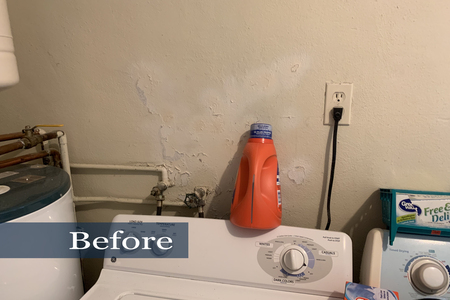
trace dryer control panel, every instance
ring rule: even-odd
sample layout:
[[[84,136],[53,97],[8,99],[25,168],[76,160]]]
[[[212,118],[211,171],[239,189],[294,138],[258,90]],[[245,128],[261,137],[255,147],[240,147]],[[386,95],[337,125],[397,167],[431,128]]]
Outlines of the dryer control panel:
[[[431,236],[407,234],[398,234],[395,239],[393,246],[389,245],[389,231],[378,229],[373,229],[369,234],[366,240],[361,271],[361,283],[369,285],[397,291],[401,299],[428,299],[433,298],[450,299],[450,292],[449,288],[450,282],[450,252],[448,251],[450,244],[447,238],[443,238]]]

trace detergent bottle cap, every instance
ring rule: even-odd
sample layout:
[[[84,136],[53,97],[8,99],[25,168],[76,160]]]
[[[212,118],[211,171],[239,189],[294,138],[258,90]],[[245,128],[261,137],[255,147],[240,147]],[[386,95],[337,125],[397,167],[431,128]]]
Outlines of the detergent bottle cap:
[[[269,124],[259,123],[255,123],[251,125],[250,134],[250,138],[257,138],[272,139],[272,126]]]

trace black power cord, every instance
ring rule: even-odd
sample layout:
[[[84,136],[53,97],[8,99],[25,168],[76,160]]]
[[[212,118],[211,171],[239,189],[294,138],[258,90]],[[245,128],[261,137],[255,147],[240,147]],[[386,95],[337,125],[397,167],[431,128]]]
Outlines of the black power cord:
[[[334,178],[335,166],[336,161],[337,143],[337,134],[339,121],[341,120],[343,113],[343,108],[341,107],[334,107],[332,113],[334,121],[333,145],[332,156],[332,161],[330,175],[329,186],[328,190],[327,207],[327,217],[328,219],[327,224],[325,230],[329,230],[329,229],[331,222],[331,207],[330,209],[331,201],[331,197]]]

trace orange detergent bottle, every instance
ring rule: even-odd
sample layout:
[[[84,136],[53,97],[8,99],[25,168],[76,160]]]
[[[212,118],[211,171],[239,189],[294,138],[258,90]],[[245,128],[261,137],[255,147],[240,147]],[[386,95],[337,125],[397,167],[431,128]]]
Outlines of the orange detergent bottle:
[[[231,207],[230,221],[234,224],[240,227],[259,229],[272,229],[281,225],[282,207],[277,156],[272,138],[272,126],[268,124],[256,123],[251,125],[250,137],[244,149],[242,158],[240,164]]]

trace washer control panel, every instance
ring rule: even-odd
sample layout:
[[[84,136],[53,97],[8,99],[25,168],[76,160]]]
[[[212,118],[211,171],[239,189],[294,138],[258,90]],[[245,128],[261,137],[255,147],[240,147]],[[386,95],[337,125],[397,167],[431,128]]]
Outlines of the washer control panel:
[[[324,248],[309,238],[301,236],[281,236],[266,242],[260,242],[256,245],[260,247],[258,254],[258,263],[265,272],[274,278],[274,281],[280,281],[290,283],[312,282],[324,278],[332,270],[333,264],[332,257],[336,257],[339,255],[338,251],[331,251]]]
[[[257,230],[237,227],[227,220],[162,216],[119,215],[115,217],[113,224],[118,224],[120,229],[125,232],[121,241],[129,242],[126,247],[133,248],[133,242],[151,236],[158,240],[161,234],[173,238],[173,247],[167,254],[153,251],[154,245],[150,244],[151,250],[123,252],[123,256],[105,259],[103,268],[155,275],[260,288],[343,299],[346,281],[352,281],[352,245],[350,237],[344,233],[286,226],[280,226],[271,230]],[[172,257],[181,246],[187,244],[185,256]],[[145,224],[156,222],[156,229],[149,231],[143,228]],[[180,222],[187,224],[186,231],[180,231]],[[174,238],[179,237],[186,237],[186,243],[181,245],[181,241]],[[115,227],[110,230],[110,237],[117,231]],[[140,252],[144,252],[146,256],[136,257]]]

